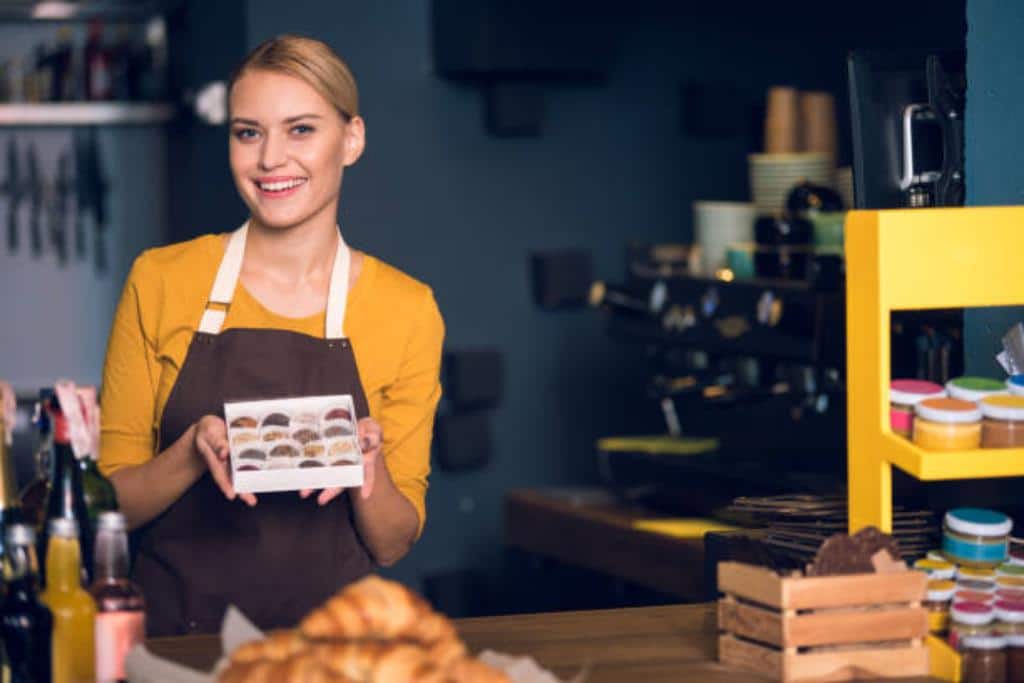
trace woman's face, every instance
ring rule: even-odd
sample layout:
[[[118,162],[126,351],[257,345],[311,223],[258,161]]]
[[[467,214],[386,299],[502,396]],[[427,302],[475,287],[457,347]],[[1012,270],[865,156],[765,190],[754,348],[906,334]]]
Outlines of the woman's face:
[[[229,150],[230,164],[236,187],[254,218],[264,227],[284,229],[296,226],[327,212],[335,220],[344,167],[353,164],[361,154],[364,143],[363,121],[357,117],[346,123],[336,109],[311,86],[296,77],[268,70],[249,70],[236,82],[230,93],[231,129]]]

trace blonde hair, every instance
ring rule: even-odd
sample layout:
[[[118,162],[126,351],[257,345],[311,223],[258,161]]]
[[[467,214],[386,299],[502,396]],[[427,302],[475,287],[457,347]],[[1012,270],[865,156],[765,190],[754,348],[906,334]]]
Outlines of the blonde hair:
[[[346,63],[326,44],[318,40],[298,35],[284,34],[265,41],[247,55],[232,75],[229,86],[229,91],[246,72],[252,70],[268,70],[293,76],[307,83],[336,108],[346,122],[359,114],[358,103],[358,91],[355,79]]]

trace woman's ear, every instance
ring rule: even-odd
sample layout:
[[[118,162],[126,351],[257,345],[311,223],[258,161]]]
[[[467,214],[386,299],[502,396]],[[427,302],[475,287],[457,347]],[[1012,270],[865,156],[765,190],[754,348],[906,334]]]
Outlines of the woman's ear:
[[[344,135],[343,164],[346,167],[353,165],[361,156],[365,147],[365,124],[363,119],[358,116],[353,116],[345,125]]]

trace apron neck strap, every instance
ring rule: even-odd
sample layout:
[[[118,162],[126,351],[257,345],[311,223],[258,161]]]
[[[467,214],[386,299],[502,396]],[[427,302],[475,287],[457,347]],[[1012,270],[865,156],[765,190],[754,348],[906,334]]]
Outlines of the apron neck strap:
[[[219,268],[205,309],[198,328],[200,332],[216,335],[220,332],[227,314],[227,307],[231,304],[239,278],[244,255],[249,222],[247,221],[231,235]],[[344,337],[344,320],[346,312],[351,253],[339,231],[337,246],[329,286],[325,319],[325,338],[330,339],[340,339]]]

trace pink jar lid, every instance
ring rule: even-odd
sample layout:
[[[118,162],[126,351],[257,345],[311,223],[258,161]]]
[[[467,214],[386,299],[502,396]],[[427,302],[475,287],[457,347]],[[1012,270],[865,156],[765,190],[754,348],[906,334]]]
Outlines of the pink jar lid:
[[[913,379],[896,379],[891,381],[890,388],[890,403],[912,406],[924,399],[946,396],[946,390],[940,385],[931,382]]]
[[[951,608],[951,617],[957,622],[976,625],[980,625],[988,623],[992,621],[994,614],[993,606],[977,602],[961,601],[957,601],[958,598],[954,598],[954,603]]]
[[[1008,588],[1000,588],[995,593],[995,598],[1001,600],[1024,603],[1024,589]]]

